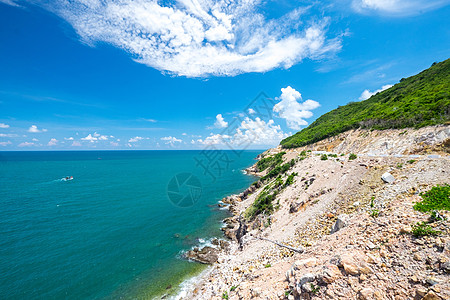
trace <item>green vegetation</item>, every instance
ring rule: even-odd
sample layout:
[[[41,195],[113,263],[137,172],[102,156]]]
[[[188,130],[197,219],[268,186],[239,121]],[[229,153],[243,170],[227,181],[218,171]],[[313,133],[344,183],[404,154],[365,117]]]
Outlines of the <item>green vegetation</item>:
[[[229,299],[228,292],[224,292],[222,295],[222,299],[224,299],[228,300]]]
[[[277,165],[272,169],[269,172],[269,173],[261,178],[263,180],[270,179],[275,177],[279,175],[279,174],[283,174],[287,171],[294,165],[295,165],[295,161],[293,158],[291,161],[282,165]]]
[[[436,64],[416,75],[405,79],[401,79],[399,83],[392,87],[373,96],[365,101],[349,103],[325,114],[320,117],[308,127],[281,141],[281,145],[285,148],[293,148],[307,145],[355,128],[378,129],[401,128],[418,128],[426,126],[445,123],[450,121],[450,69],[450,59]]]
[[[423,200],[421,202],[417,202],[414,206],[415,210],[423,212],[429,212],[435,210],[450,210],[450,185],[446,185],[442,186],[437,185],[430,190],[424,193],[419,193]]]
[[[323,160],[328,160],[328,158],[327,154],[322,154],[320,159]]]
[[[339,156],[336,154],[328,154],[329,157],[337,158]]]
[[[271,264],[269,263],[265,265],[265,268],[270,268],[271,266]]]
[[[401,169],[403,166],[403,164],[399,163],[396,165],[396,168]]]
[[[417,224],[412,226],[412,231],[413,235],[417,237],[428,236],[435,236],[440,234],[442,232],[433,229],[432,227],[425,222],[418,222]]]
[[[445,218],[439,214],[438,210],[450,210],[450,185],[447,184],[442,186],[438,185],[432,187],[429,191],[420,193],[423,200],[415,204],[413,208],[418,211],[425,212],[431,212],[429,222],[430,223],[437,221],[444,220]],[[419,222],[412,226],[412,231],[413,235],[417,237],[426,236],[432,236],[439,235],[441,232],[433,229],[427,222]]]
[[[237,289],[238,286],[233,286],[230,288],[230,292],[231,292]]]
[[[412,159],[410,160],[408,160],[407,163],[412,164],[417,160]]]
[[[373,209],[370,214],[371,217],[376,218],[379,216],[379,210],[375,209]]]
[[[260,173],[268,168],[271,169],[283,162],[283,155],[287,152],[281,152],[273,156],[271,156],[265,157],[258,161],[257,163],[257,167]]]
[[[357,155],[353,153],[350,153],[349,158],[349,160],[353,160],[357,158]]]
[[[290,185],[294,183],[294,177],[298,175],[299,174],[295,172],[293,173],[288,176],[284,185],[285,187]]]
[[[314,293],[314,295],[318,293],[320,289],[320,286],[315,286],[312,282],[311,284],[311,290],[313,295]]]

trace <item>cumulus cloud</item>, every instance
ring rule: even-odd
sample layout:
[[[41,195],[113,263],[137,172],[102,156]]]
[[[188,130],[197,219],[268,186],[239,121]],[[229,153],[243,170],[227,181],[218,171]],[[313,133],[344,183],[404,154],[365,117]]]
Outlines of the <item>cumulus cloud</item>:
[[[0,123],[0,128],[1,128],[5,129],[10,127],[10,126],[4,123]]]
[[[40,141],[36,138],[33,138],[32,141],[36,142]]]
[[[247,117],[242,121],[241,121],[234,132],[218,134],[212,134],[204,139],[192,140],[190,144],[217,145],[226,145],[229,147],[244,148],[261,145],[268,146],[268,145],[272,146],[277,145],[280,141],[289,135],[283,132],[279,125],[275,125],[274,120],[265,121],[258,118],[252,119]]]
[[[302,100],[301,94],[297,91],[289,86],[281,89],[282,95],[276,99],[282,100],[273,106],[273,111],[278,114],[278,117],[285,119],[288,127],[295,130],[299,130],[303,126],[308,125],[308,122],[304,119],[312,117],[313,113],[310,111],[319,107],[320,105],[317,101],[311,100],[307,100],[301,103],[297,102]]]
[[[132,143],[137,142],[146,138],[138,136],[137,136],[133,138],[130,138],[128,142],[128,143]]]
[[[77,141],[74,141],[71,146],[75,147],[79,147],[83,145],[79,142]]]
[[[111,141],[110,144],[110,145],[116,147],[120,145],[116,142]]]
[[[93,142],[98,140],[99,139],[91,134],[87,134],[89,135],[83,138],[81,138],[81,140]]]
[[[421,0],[352,0],[352,6],[354,10],[360,13],[370,14],[371,13],[378,13],[387,15],[398,16],[408,16],[420,14],[449,4],[449,0],[429,0],[425,1]]]
[[[30,142],[23,142],[19,144],[18,147],[27,147],[35,145],[34,143]]]
[[[74,140],[74,138],[72,137],[68,137],[70,138],[63,138],[66,140]]]
[[[58,141],[57,139],[53,138],[48,142],[47,146],[48,145],[49,146],[53,146],[57,145]]]
[[[39,128],[35,125],[31,125],[29,129],[28,128],[28,132],[32,133],[36,133],[45,132],[48,130],[46,129],[37,129]]]
[[[221,128],[226,128],[228,126],[228,122],[225,121],[222,115],[223,114],[219,114],[216,116],[216,120],[214,124],[215,127],[220,129]]]
[[[181,143],[182,141],[181,139],[177,139],[176,137],[169,136],[167,137],[162,137],[161,139],[163,142],[164,140],[166,144],[169,144],[174,145],[176,143]]]
[[[249,115],[250,114],[255,114],[256,112],[254,109],[250,108],[248,110]]]
[[[251,72],[264,72],[277,68],[289,68],[306,58],[317,59],[340,50],[341,45],[340,38],[328,38],[327,33],[327,19],[323,17],[308,17],[305,9],[295,9],[277,19],[267,19],[261,11],[263,0],[180,0],[168,1],[146,0],[77,0],[71,1],[57,0],[49,2],[41,0],[28,0],[28,2],[42,6],[63,18],[73,27],[84,43],[93,46],[98,43],[107,43],[126,51],[138,62],[170,74],[191,77],[230,76]]]
[[[368,99],[372,96],[391,87],[394,85],[384,85],[379,89],[372,92],[367,89],[363,91],[360,97],[359,96],[359,100],[364,100]]]
[[[103,140],[101,141],[108,140],[108,137],[104,135],[100,135],[98,138],[98,140]]]
[[[6,146],[12,144],[11,141],[8,141],[4,142],[0,142],[0,146]]]

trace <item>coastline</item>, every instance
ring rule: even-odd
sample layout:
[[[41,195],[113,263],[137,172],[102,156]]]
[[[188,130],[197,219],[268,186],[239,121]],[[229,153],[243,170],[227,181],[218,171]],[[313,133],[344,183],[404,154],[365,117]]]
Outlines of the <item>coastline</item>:
[[[259,237],[267,237],[291,246],[306,249],[305,253],[318,255],[317,250],[312,250],[318,244],[325,243],[330,234],[330,230],[340,215],[345,214],[351,220],[362,214],[369,215],[368,200],[370,195],[376,195],[377,199],[376,207],[384,211],[397,202],[382,196],[386,189],[394,189],[388,195],[392,197],[400,192],[396,185],[388,186],[380,179],[383,172],[389,171],[397,177],[408,178],[409,189],[423,191],[433,183],[448,183],[448,174],[446,170],[450,169],[449,155],[442,151],[441,143],[450,137],[450,126],[437,126],[419,130],[410,130],[409,137],[428,136],[433,132],[430,143],[411,143],[406,139],[401,140],[395,130],[379,136],[379,132],[371,133],[376,143],[364,136],[366,149],[361,150],[362,144],[358,139],[349,142],[351,134],[347,133],[347,139],[334,139],[346,144],[347,150],[351,150],[351,144],[355,145],[362,152],[355,161],[348,161],[347,156],[325,161],[320,160],[320,154],[326,153],[323,148],[333,151],[333,147],[328,147],[323,141],[307,147],[285,150],[285,161],[298,157],[300,151],[310,148],[311,152],[307,158],[296,163],[292,170],[298,173],[296,184],[280,194],[281,208],[271,216],[260,217],[250,222],[242,221],[242,216],[255,200],[265,184],[253,184],[242,193],[231,195],[222,199],[233,216],[224,220],[224,235],[231,239],[230,250],[220,252],[217,262],[196,278],[196,284],[185,290],[183,295],[175,299],[217,299],[237,295],[241,298],[268,296],[283,299],[289,297],[284,294],[289,289],[292,279],[286,278],[287,270],[294,274],[293,263],[304,255],[292,252],[265,241],[260,240]],[[430,163],[438,166],[429,170],[427,180],[417,185],[412,177],[422,172]],[[303,180],[315,179],[306,193],[307,199],[301,201],[294,195],[304,189]],[[265,172],[259,173],[253,166],[246,169],[247,174],[254,176],[263,176]],[[264,152],[262,155],[272,155],[282,150],[278,147]],[[397,145],[397,154],[392,148],[385,147],[386,140]],[[376,144],[391,150],[382,152]],[[406,165],[405,169],[396,168],[399,164]],[[354,222],[367,222],[367,218],[363,218]],[[354,136],[361,137],[361,132],[357,132]],[[293,202],[299,205],[293,210]],[[349,298],[357,297],[359,291]],[[411,160],[418,161],[409,166]],[[334,148],[338,148],[343,145],[337,144]],[[408,190],[403,182],[402,188]],[[257,280],[264,277],[265,281]]]

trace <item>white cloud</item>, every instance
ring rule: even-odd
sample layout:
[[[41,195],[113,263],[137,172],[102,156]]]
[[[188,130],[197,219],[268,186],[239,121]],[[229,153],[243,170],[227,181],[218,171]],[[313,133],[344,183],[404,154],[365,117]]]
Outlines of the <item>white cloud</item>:
[[[299,130],[303,126],[309,125],[305,119],[313,116],[312,110],[317,108],[321,105],[317,101],[311,100],[307,100],[301,103],[296,100],[302,100],[301,94],[297,91],[289,86],[281,89],[282,95],[277,99],[282,100],[273,107],[273,111],[277,113],[279,117],[285,119],[288,127],[295,130]]]
[[[104,142],[104,140],[108,140],[108,137],[104,135],[100,135],[98,138],[99,140],[103,140]]]
[[[154,119],[142,119],[145,121],[152,123],[156,123],[158,121]]]
[[[267,20],[263,11],[265,2],[261,0],[180,0],[168,1],[146,0],[76,0],[72,1],[56,0],[49,3],[42,1],[41,5],[64,19],[71,24],[84,43],[93,46],[98,43],[107,43],[126,51],[138,62],[170,74],[189,77],[230,76],[251,72],[264,72],[277,68],[289,68],[306,58],[320,59],[327,53],[331,54],[339,50],[341,46],[340,38],[328,38],[326,29],[328,20],[323,17],[308,17],[304,10],[296,9],[276,19]],[[34,0],[27,1],[36,4]]]
[[[28,142],[23,142],[19,144],[18,147],[27,147],[35,145],[34,143]]]
[[[19,6],[16,2],[16,0],[0,0],[0,3],[2,3],[13,6]]]
[[[5,129],[10,127],[11,126],[4,123],[0,123],[0,128],[1,128]]]
[[[110,145],[116,147],[120,145],[116,142],[111,141],[110,144]]]
[[[81,138],[81,140],[93,142],[98,140],[98,138],[94,136],[91,135],[91,134],[87,134],[89,135],[83,138]],[[95,133],[94,134],[95,136]]]
[[[83,145],[79,142],[77,141],[74,141],[71,146],[75,147],[79,147]]]
[[[0,137],[18,137],[18,135],[16,134],[6,134],[0,133]]]
[[[33,138],[32,141],[36,142],[40,141],[36,138]]]
[[[187,133],[182,133],[183,136],[187,136]]]
[[[352,5],[353,9],[357,12],[367,14],[374,13],[374,12],[387,15],[396,16],[408,16],[421,14],[428,11],[433,10],[438,8],[449,4],[449,0],[429,0],[425,1],[421,0],[353,0]]]
[[[53,138],[48,142],[47,146],[48,145],[49,146],[53,146],[57,145],[58,141],[57,139]]]
[[[70,138],[63,138],[66,140],[74,140],[74,138],[72,137],[68,137]]]
[[[367,89],[363,91],[360,97],[359,96],[359,100],[364,100],[368,99],[372,96],[391,87],[394,85],[384,85],[379,89],[372,92]]]
[[[48,130],[46,129],[37,129],[39,128],[35,125],[31,125],[29,129],[28,128],[28,132],[32,133],[36,133],[45,132]]]
[[[251,119],[246,117],[239,125],[235,131],[228,134],[212,134],[204,139],[192,140],[190,144],[217,145],[227,145],[227,147],[245,148],[253,146],[274,146],[289,135],[283,132],[279,125],[275,125],[274,121],[270,119],[267,123],[259,118]]]
[[[0,142],[0,146],[6,146],[12,144],[11,141],[8,141],[4,142]]]
[[[182,141],[181,139],[177,139],[176,137],[169,136],[167,137],[162,137],[161,140],[166,142],[166,144],[169,144],[174,145],[176,143],[181,143]]]
[[[101,135],[99,133],[95,132],[94,132],[93,136],[95,137],[99,137]]]
[[[228,122],[224,121],[224,117],[223,119],[222,114],[218,114],[216,117],[216,120],[214,124],[215,127],[220,129],[221,128],[226,128],[228,126]]]
[[[137,136],[133,138],[130,138],[128,142],[131,143],[137,142],[141,140],[145,139],[145,138]]]
[[[255,114],[256,112],[254,109],[250,108],[248,110],[249,115],[250,114]]]

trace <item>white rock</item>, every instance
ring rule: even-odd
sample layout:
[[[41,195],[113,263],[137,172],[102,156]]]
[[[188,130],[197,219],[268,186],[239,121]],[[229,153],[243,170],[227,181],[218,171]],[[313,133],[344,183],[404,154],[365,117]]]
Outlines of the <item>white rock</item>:
[[[393,177],[389,172],[385,172],[382,176],[381,178],[384,182],[389,183],[391,183],[395,181],[394,175]]]

